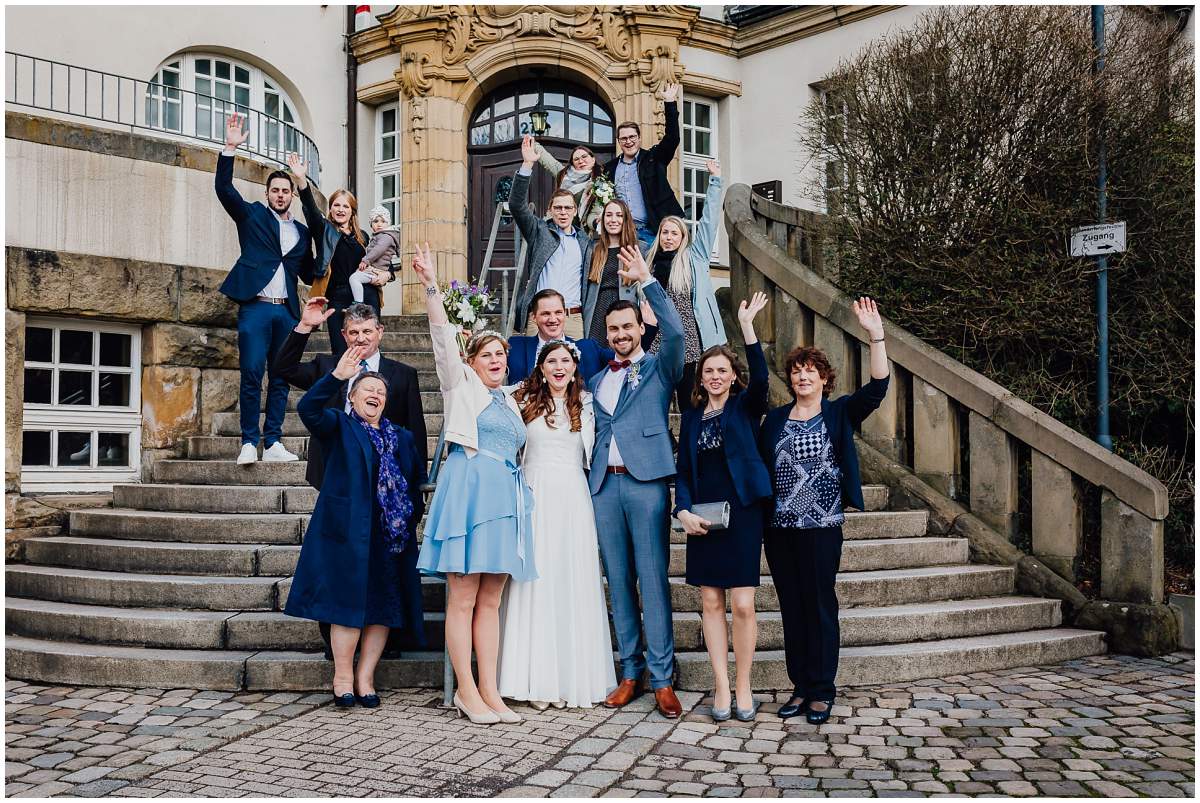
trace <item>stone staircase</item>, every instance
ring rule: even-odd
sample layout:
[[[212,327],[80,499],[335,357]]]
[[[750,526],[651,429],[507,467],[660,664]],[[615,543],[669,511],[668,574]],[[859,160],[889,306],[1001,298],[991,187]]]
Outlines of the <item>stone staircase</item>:
[[[112,508],[72,512],[68,535],[28,539],[25,563],[6,567],[6,671],[10,677],[65,684],[271,690],[327,688],[333,666],[322,657],[316,624],[282,615],[315,491],[303,483],[308,437],[294,410],[287,412],[284,444],[303,459],[299,463],[237,466],[233,461],[240,444],[236,412],[216,414],[212,435],[188,438],[185,458],[158,461],[146,483],[114,487]],[[842,608],[841,684],[879,683],[1057,662],[1105,651],[1103,633],[1063,628],[1059,601],[1014,595],[1013,568],[970,564],[965,539],[929,536],[926,511],[889,511],[887,487],[864,487],[867,511],[848,513],[838,593]],[[683,582],[685,536],[672,530],[670,572],[680,687],[696,691],[711,688],[711,669],[701,637],[699,592]],[[444,584],[428,578],[423,583],[429,651],[381,664],[380,686],[439,686],[442,679]],[[389,317],[382,351],[419,369],[432,455],[441,422],[441,403],[423,316]],[[760,631],[754,674],[755,688],[787,688],[778,603],[764,558],[757,600]],[[325,335],[313,335],[306,358],[328,348]]]

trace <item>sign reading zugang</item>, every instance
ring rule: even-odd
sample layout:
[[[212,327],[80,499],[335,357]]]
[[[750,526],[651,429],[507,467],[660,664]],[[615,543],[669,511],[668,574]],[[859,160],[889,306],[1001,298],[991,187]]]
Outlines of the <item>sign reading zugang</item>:
[[[1071,230],[1070,241],[1070,254],[1074,257],[1106,255],[1111,253],[1124,252],[1126,248],[1126,225],[1124,221],[1076,228]]]

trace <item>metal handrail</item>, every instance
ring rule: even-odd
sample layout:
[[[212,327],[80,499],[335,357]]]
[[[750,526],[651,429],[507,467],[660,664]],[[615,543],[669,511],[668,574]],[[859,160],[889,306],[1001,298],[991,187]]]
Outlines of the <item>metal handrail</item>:
[[[519,228],[514,225],[513,236],[514,245],[513,252],[516,256],[515,264],[511,266],[492,266],[492,258],[500,224],[503,216],[510,214],[507,201],[497,202],[479,281],[479,285],[486,285],[492,272],[501,274],[501,334],[507,340],[514,331],[515,323],[513,319],[515,315],[516,299],[519,293],[520,279],[526,259],[528,243],[522,236]],[[514,274],[511,290],[509,284],[509,272]],[[534,205],[528,204],[532,210]]]
[[[179,138],[224,146],[225,126],[228,116],[234,112],[246,116],[250,138],[238,149],[283,166],[287,152],[297,152],[308,166],[308,178],[319,186],[320,170],[319,153],[315,143],[296,126],[266,113],[232,101],[152,81],[143,80],[13,52],[5,51],[6,71],[5,100],[7,104],[147,131],[172,139]]]

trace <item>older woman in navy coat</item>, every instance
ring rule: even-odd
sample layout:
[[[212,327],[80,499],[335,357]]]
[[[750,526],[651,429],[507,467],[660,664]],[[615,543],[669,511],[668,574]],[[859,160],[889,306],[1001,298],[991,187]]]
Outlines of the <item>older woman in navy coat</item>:
[[[726,629],[726,590],[731,596],[736,677],[736,715],[740,721],[754,720],[758,706],[753,699],[750,679],[757,634],[754,595],[759,582],[764,524],[763,500],[771,495],[770,478],[756,446],[759,422],[767,408],[769,369],[753,327],[753,317],[767,305],[767,295],[760,293],[741,303],[737,313],[746,346],[750,374],[726,345],[713,346],[700,356],[691,393],[692,406],[682,413],[677,467],[675,512],[688,535],[686,550],[686,582],[701,588],[703,636],[714,671],[712,718],[719,723],[732,717]],[[727,529],[709,531],[710,522],[692,511],[696,503],[729,502],[729,523]]]
[[[426,473],[410,432],[384,419],[387,383],[379,373],[358,370],[364,349],[354,346],[344,353],[333,372],[317,381],[299,402],[298,411],[308,430],[321,441],[326,461],[325,479],[308,527],[285,610],[288,615],[330,623],[334,668],[333,692],[336,705],[374,707],[380,704],[374,688],[374,672],[392,628],[404,629],[411,643],[424,644],[421,582],[416,566],[417,555],[416,526],[425,509],[420,489]],[[345,380],[351,380],[348,412],[324,406]],[[357,670],[353,664],[356,647],[359,653]]]

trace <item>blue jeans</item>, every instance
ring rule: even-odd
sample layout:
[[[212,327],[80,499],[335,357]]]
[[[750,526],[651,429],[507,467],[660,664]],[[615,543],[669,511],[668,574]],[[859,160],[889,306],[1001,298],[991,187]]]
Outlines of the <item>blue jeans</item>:
[[[636,228],[637,238],[641,246],[641,249],[644,255],[648,251],[656,236],[656,232],[649,229],[642,223],[637,223]]]
[[[264,370],[268,370],[277,352],[297,322],[285,304],[274,304],[258,301],[247,301],[240,305],[238,315],[238,333],[239,365],[241,376],[239,397],[241,438],[242,442],[257,445],[260,436],[259,419],[261,407],[261,389]],[[287,382],[269,369],[267,411],[264,430],[265,447],[269,448],[281,438],[289,390]]]
[[[639,679],[648,665],[652,688],[657,689],[672,685],[674,665],[674,649],[668,568],[669,552],[668,488],[665,480],[642,482],[627,474],[609,474],[593,500],[601,556],[611,595],[614,627],[616,633],[623,680]],[[638,592],[640,587],[642,606],[639,618]],[[644,622],[645,640],[641,637]]]

